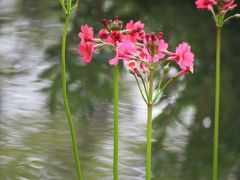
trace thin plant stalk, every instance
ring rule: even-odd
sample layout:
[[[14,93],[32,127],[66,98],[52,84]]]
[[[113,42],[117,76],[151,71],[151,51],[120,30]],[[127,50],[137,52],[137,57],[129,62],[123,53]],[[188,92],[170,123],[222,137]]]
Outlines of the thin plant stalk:
[[[118,65],[115,65],[114,68],[114,149],[113,168],[113,172],[114,180],[118,180],[118,113],[119,95],[119,70]]]
[[[74,154],[76,166],[78,180],[83,180],[82,174],[81,171],[79,156],[78,151],[77,142],[74,127],[74,125],[71,114],[67,98],[67,91],[66,72],[66,45],[67,35],[69,24],[69,22],[70,18],[68,13],[66,16],[65,26],[64,24],[64,30],[62,38],[62,91],[64,103],[64,105],[66,112],[69,126],[71,134],[72,141]]]
[[[152,135],[152,118],[153,100],[153,90],[154,72],[154,63],[155,62],[151,61],[150,72],[149,84],[148,101],[147,107],[148,107],[147,124],[147,137],[146,154],[146,180],[151,180],[151,151],[152,141],[151,143]]]
[[[218,148],[219,124],[219,113],[220,95],[220,61],[221,43],[221,27],[217,27],[216,47],[216,78],[215,97],[215,110],[214,129],[214,139],[213,158],[213,180],[217,180],[218,176]]]

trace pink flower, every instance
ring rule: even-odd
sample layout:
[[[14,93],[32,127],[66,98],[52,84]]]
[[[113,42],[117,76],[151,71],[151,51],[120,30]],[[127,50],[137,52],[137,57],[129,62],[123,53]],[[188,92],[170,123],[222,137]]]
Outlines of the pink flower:
[[[136,46],[131,41],[127,39],[124,39],[122,42],[117,44],[116,51],[116,56],[108,62],[110,63],[108,64],[114,65],[118,64],[118,60],[121,59],[123,59],[125,61],[129,61],[133,55],[134,56],[136,54],[137,50]]]
[[[157,51],[154,57],[152,57],[152,56],[149,52],[148,48],[146,47],[145,46],[141,52],[140,51],[140,56],[148,61],[152,61],[153,58],[154,62],[156,62],[160,59],[164,58],[165,56],[166,55],[162,52],[167,51],[168,45],[163,39],[158,39],[156,40],[158,45],[157,44],[156,50],[157,48]]]
[[[172,57],[172,60],[176,60],[182,70],[188,71],[190,71],[188,70],[193,71],[194,54],[191,52],[191,48],[188,44],[184,42],[185,43],[179,44],[180,45],[176,48],[176,52],[175,53],[171,53]]]
[[[222,9],[225,10],[227,9],[232,10],[236,7],[237,7],[237,4],[233,4],[235,3],[235,0],[231,0],[230,2],[225,4]]]
[[[109,36],[109,32],[105,29],[101,29],[98,34],[99,38],[102,39],[107,39]]]
[[[120,31],[116,30],[112,31],[108,38],[104,39],[104,41],[113,45],[114,47],[117,42],[118,42],[118,43],[123,41],[124,38],[125,40],[125,35],[123,35]]]
[[[197,8],[202,9],[206,8],[211,9],[213,5],[217,4],[216,0],[197,0],[195,3],[197,7]]]
[[[140,34],[144,33],[142,32],[144,27],[144,24],[140,22],[142,21],[137,21],[135,24],[133,21],[134,20],[130,20],[129,24],[128,22],[125,29],[129,31],[127,35],[127,36],[132,42],[136,42],[137,40],[141,40],[142,38],[141,39]]]
[[[93,28],[88,26],[89,25],[82,25],[81,27],[81,31],[83,32],[79,32],[79,39],[80,37],[82,41],[85,42],[92,41],[93,37],[94,32],[93,34]]]
[[[82,41],[79,45],[79,49],[78,54],[82,56],[84,56],[82,60],[85,62],[90,63],[92,59],[93,52],[96,48],[92,42],[86,42]]]
[[[164,55],[163,51],[166,51],[168,47],[168,45],[169,44],[165,43],[166,42],[162,39],[157,41],[159,42],[158,48],[158,52],[157,52],[155,61],[158,61],[158,59],[161,59],[165,57],[165,53]]]

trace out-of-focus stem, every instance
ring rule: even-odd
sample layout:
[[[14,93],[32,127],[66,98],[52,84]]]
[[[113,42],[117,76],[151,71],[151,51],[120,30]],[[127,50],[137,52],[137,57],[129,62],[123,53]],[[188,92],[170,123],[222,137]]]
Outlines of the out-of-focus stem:
[[[83,180],[80,165],[80,161],[79,159],[77,143],[76,138],[73,121],[71,115],[70,109],[68,103],[67,96],[67,92],[66,73],[66,61],[65,63],[66,57],[66,52],[65,54],[66,48],[66,43],[67,35],[69,24],[69,19],[70,19],[69,15],[66,15],[66,22],[65,20],[64,30],[62,38],[62,91],[64,103],[64,105],[66,112],[69,126],[71,134],[72,141],[74,154],[76,166],[77,174],[79,180]]]
[[[219,113],[220,95],[220,61],[221,43],[221,28],[219,27],[217,27],[217,31],[216,48],[216,75],[215,98],[215,109],[214,128],[214,139],[213,158],[213,180],[217,180],[218,176],[218,138],[219,132],[218,134],[219,128]]]
[[[118,65],[115,65],[114,68],[114,151],[113,168],[113,172],[114,180],[118,180],[118,114],[119,96],[119,70]]]

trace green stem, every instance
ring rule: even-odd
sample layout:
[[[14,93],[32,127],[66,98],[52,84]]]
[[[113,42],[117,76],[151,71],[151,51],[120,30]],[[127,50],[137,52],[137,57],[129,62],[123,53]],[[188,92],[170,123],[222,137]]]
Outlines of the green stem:
[[[141,78],[144,88],[146,96],[147,96],[147,100],[148,98],[148,93],[146,85],[142,76],[139,78]]]
[[[134,74],[135,79],[137,83],[139,89],[142,97],[145,103],[147,104],[147,101],[144,95],[141,87],[136,75]],[[147,97],[147,92],[146,95]]]
[[[114,68],[114,156],[113,163],[114,165],[113,170],[114,180],[118,180],[118,110],[119,98],[118,96],[119,92],[118,88],[119,78],[119,74],[118,65],[115,65]]]
[[[155,62],[151,61],[150,73],[149,84],[149,90],[148,97],[149,99],[148,104],[148,108],[147,125],[147,137],[146,154],[146,180],[151,180],[151,150],[152,128],[152,116],[153,100],[152,102],[153,96],[153,90],[154,72],[154,63]]]
[[[217,180],[218,174],[218,142],[219,118],[219,111],[220,93],[220,59],[221,41],[221,28],[219,27],[217,27],[217,33],[216,50],[216,79],[215,96],[215,111],[214,128],[214,142],[213,159],[213,180]]]
[[[78,149],[77,144],[73,121],[71,115],[70,109],[68,103],[67,96],[67,92],[66,73],[66,62],[65,64],[66,55],[65,50],[66,52],[66,43],[68,28],[69,24],[69,20],[70,18],[68,14],[66,17],[66,18],[63,35],[62,38],[62,91],[64,103],[64,106],[67,114],[68,122],[71,134],[72,141],[74,153],[75,159],[76,167],[78,178],[79,180],[83,180],[80,166],[80,162],[78,153]]]
[[[161,88],[163,80],[165,77],[165,73],[163,73],[163,74],[158,85],[158,87],[155,95],[153,99],[153,103],[156,101],[161,92]]]

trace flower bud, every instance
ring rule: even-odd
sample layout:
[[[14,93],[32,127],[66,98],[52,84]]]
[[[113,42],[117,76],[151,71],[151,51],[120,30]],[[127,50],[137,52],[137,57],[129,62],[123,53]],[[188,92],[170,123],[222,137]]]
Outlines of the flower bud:
[[[169,64],[168,64],[163,67],[163,71],[165,74],[169,72]]]

